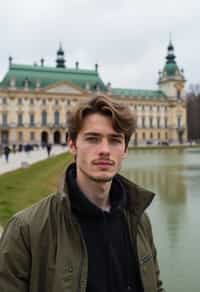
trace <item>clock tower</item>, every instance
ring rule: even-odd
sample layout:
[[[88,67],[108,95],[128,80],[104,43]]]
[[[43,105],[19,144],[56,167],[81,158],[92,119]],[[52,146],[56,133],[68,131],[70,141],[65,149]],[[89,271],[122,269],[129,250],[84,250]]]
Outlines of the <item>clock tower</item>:
[[[162,92],[164,92],[168,99],[171,100],[181,100],[183,99],[185,95],[184,88],[186,80],[185,81],[184,73],[183,69],[180,70],[176,62],[176,57],[174,54],[174,47],[171,41],[170,39],[170,41],[167,50],[166,63],[162,71],[159,72],[159,78],[158,82],[159,88]]]

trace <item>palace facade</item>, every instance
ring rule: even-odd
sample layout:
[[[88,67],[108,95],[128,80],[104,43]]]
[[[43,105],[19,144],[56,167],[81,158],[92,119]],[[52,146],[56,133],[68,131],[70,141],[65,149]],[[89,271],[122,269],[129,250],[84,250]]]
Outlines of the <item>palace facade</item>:
[[[50,67],[46,66],[42,58],[40,65],[24,65],[14,64],[11,57],[9,59],[9,67],[8,71],[0,84],[0,145],[39,144],[43,144],[50,143],[55,144],[66,143],[67,135],[67,117],[73,106],[78,102],[89,98],[95,95],[101,95],[108,96],[114,100],[128,104],[135,115],[137,127],[131,141],[132,145],[158,143],[183,143],[187,141],[186,107],[184,86],[186,81],[184,77],[183,70],[180,70],[176,62],[174,52],[174,48],[170,40],[167,50],[166,62],[163,69],[159,74],[158,85],[158,89],[154,90],[117,88],[112,88],[109,82],[106,86],[99,75],[97,63],[92,71],[79,68],[79,64],[77,61],[74,68],[70,68],[66,67],[65,62],[64,52],[61,46],[57,52],[56,67]]]

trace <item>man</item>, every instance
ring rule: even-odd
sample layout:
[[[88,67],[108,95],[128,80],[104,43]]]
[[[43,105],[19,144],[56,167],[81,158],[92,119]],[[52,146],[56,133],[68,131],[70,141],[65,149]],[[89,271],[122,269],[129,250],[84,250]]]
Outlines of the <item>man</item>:
[[[128,107],[115,103],[104,97],[95,97],[74,110],[68,121],[69,131],[68,148],[74,156],[75,162],[67,168],[61,188],[57,194],[51,195],[30,208],[20,212],[12,218],[6,227],[0,243],[0,292],[7,292],[93,292],[116,292],[135,291],[154,292],[163,291],[161,282],[159,278],[159,271],[150,223],[148,218],[144,211],[151,201],[154,195],[150,192],[143,189],[118,174],[122,161],[127,155],[128,142],[134,130],[134,119]]]

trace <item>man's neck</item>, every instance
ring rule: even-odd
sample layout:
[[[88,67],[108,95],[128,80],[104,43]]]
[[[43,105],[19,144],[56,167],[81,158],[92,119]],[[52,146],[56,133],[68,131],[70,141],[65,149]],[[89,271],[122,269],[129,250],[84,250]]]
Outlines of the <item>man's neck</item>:
[[[111,186],[112,181],[106,182],[99,182],[93,181],[89,178],[84,177],[84,178],[78,175],[77,176],[76,180],[80,189],[85,195],[90,202],[91,202],[99,208],[105,211],[109,211],[110,209],[110,203],[109,194]]]

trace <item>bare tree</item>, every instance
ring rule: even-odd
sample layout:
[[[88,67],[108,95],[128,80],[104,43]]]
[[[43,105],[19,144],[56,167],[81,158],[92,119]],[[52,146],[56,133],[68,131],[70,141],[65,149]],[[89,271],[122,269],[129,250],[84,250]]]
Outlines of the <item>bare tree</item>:
[[[193,140],[198,141],[196,142],[200,141],[200,84],[190,84],[188,89],[187,98],[187,116],[188,136],[188,140],[192,141]]]

